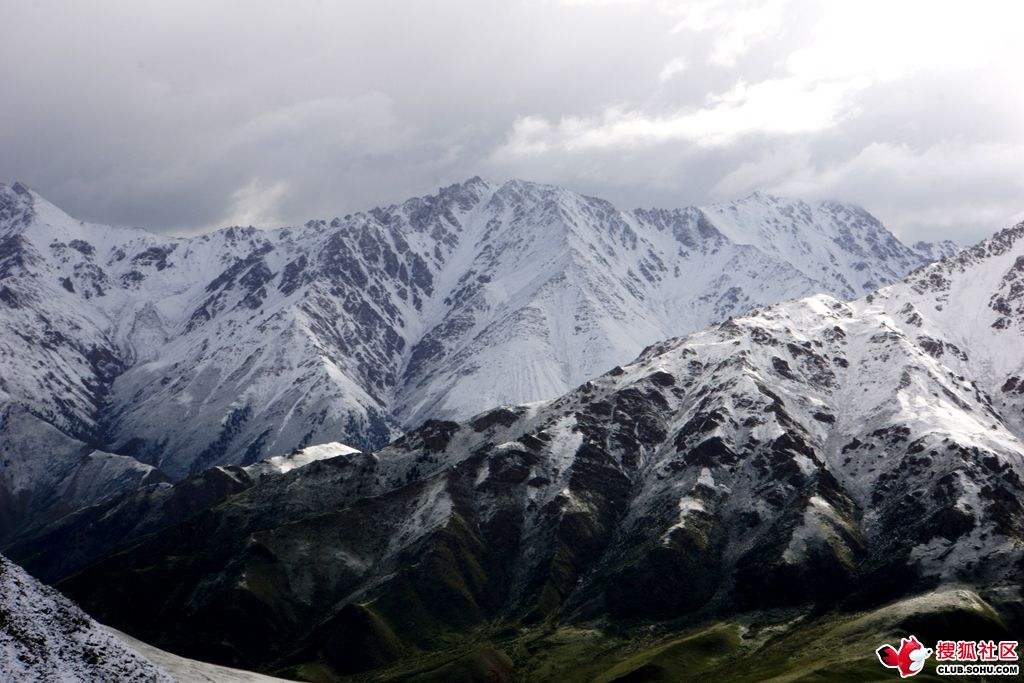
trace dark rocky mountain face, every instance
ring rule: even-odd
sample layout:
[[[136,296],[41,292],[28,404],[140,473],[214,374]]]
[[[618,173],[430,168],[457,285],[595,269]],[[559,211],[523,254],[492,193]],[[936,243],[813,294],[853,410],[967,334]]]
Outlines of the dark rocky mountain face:
[[[765,676],[787,671],[772,643],[781,638],[820,647],[910,624],[925,634],[966,624],[980,632],[1005,632],[1024,623],[1020,591],[1024,560],[1024,401],[1022,397],[1024,315],[1017,304],[1024,240],[1024,224],[849,304],[823,295],[757,310],[693,335],[652,345],[636,359],[549,401],[495,409],[461,422],[432,420],[373,454],[350,454],[220,490],[212,503],[124,545],[85,568],[62,564],[28,540],[14,557],[48,574],[98,618],[166,648],[196,657],[301,676],[359,674],[400,677],[452,667],[571,677],[575,665],[597,674],[669,675],[681,662],[722,674],[718,654],[751,663],[760,656]],[[137,505],[125,498],[91,521],[81,516],[65,529],[67,542],[98,543],[89,529],[118,528],[112,521]]]

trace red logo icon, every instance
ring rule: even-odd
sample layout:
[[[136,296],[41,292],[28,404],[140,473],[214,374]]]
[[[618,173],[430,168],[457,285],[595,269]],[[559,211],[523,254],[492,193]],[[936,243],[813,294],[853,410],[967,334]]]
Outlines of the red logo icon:
[[[908,638],[902,638],[898,649],[888,644],[879,647],[876,651],[879,660],[885,667],[897,669],[901,678],[907,678],[918,674],[924,667],[926,659],[932,654],[932,650],[923,646],[921,642],[913,635]]]

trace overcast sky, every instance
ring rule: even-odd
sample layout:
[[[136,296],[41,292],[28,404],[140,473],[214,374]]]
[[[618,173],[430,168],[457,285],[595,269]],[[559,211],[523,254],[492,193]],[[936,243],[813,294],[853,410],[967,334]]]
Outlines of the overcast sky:
[[[477,174],[498,180],[515,177],[553,183],[612,200],[623,208],[699,204],[734,198],[759,189],[783,195],[850,200],[866,207],[905,239],[954,238],[968,243],[1024,215],[1024,2],[905,0],[834,2],[799,0],[670,2],[647,0],[408,1],[60,2],[5,2],[0,27],[0,180],[21,179],[79,218],[184,233],[230,224],[281,225],[395,202]]]

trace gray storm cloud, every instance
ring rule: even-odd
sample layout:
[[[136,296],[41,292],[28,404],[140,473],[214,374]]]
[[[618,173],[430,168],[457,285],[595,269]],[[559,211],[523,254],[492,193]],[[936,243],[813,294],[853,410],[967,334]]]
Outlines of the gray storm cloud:
[[[806,0],[723,1],[530,0],[521,2],[222,2],[39,2],[6,4],[0,33],[0,177],[25,181],[73,214],[91,220],[188,233],[227,224],[291,224],[399,200],[475,175],[537,179],[608,198],[624,206],[694,204],[730,198],[757,189],[810,198],[833,197],[861,203],[907,239],[976,239],[1024,213],[1024,95],[1017,82],[1024,51],[1015,33],[1024,15],[1019,3],[925,1],[837,3]]]

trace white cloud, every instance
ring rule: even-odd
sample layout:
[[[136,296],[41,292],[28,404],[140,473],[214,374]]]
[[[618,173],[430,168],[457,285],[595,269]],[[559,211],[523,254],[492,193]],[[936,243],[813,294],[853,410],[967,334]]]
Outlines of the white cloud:
[[[636,5],[643,4],[645,0],[559,0],[559,4],[569,7],[606,7],[620,5]]]
[[[779,182],[802,172],[810,165],[810,153],[806,145],[793,144],[778,147],[756,159],[745,161],[736,168],[723,176],[711,189],[712,196],[717,199],[726,200],[747,194],[751,191],[775,186]]]
[[[982,187],[1010,182],[1021,192],[1020,201],[1024,204],[1024,175],[1018,171],[1024,155],[1024,145],[947,141],[917,151],[905,143],[872,143],[847,160],[816,170],[805,165],[799,172],[786,179],[776,182],[773,186],[783,191],[805,195],[833,195],[838,188],[857,182],[861,178],[884,178],[896,184],[923,180],[934,189],[950,189],[967,181]],[[933,197],[933,191],[915,190],[921,196]]]
[[[852,96],[874,85],[903,78],[929,65],[981,63],[1016,46],[1012,25],[995,25],[994,19],[956,2],[909,0],[899,3],[865,0],[857,3],[831,3],[812,33],[812,41],[791,51],[784,61],[783,74],[750,84],[740,80],[726,92],[707,94],[705,106],[664,114],[645,111],[643,107],[612,106],[596,117],[564,116],[556,121],[534,116],[519,117],[499,155],[516,155],[609,148],[628,148],[682,141],[704,146],[728,145],[749,134],[783,135],[808,134],[832,127],[857,109]],[[755,38],[763,38],[777,32],[788,3],[783,0],[761,3],[732,0],[708,0],[668,7],[681,17],[674,31],[715,31],[718,36],[709,59],[718,64],[733,64]],[[688,65],[683,59],[673,59],[662,68],[658,80],[666,82]]]
[[[302,101],[278,107],[262,113],[242,123],[226,140],[227,145],[258,146],[281,146],[298,145],[307,149],[339,152],[346,151],[358,153],[380,152],[396,148],[411,141],[414,132],[395,116],[392,99],[378,91],[352,97],[328,97]]]
[[[956,128],[956,115],[922,106],[901,119],[894,108],[881,118],[859,120],[888,105],[881,94],[897,95],[912,107],[915,99],[898,91],[949,81],[978,87],[974,99],[991,104],[993,123],[1010,108],[1024,109],[1024,91],[1006,82],[996,97],[979,95],[994,84],[993,74],[1024,61],[1024,44],[1015,35],[1024,18],[1024,2],[1010,5],[985,0],[970,6],[945,0],[863,1],[855,3],[834,3],[811,0],[798,4],[803,13],[818,13],[801,43],[782,43],[779,57],[769,65],[769,75],[752,82],[739,77],[730,88],[709,92],[698,105],[672,107],[659,98],[607,106],[596,115],[519,116],[491,157],[492,162],[530,167],[529,158],[562,168],[573,163],[587,167],[586,174],[611,178],[625,172],[624,156],[652,158],[655,149],[678,164],[682,154],[713,151],[722,157],[757,149],[707,184],[712,198],[731,197],[759,187],[787,194],[851,198],[869,206],[881,206],[894,225],[912,232],[930,229],[952,233],[958,229],[977,234],[1021,210],[1013,206],[1024,190],[1009,178],[1024,177],[1014,165],[1024,147],[1024,127],[1017,116],[1001,130],[1002,140],[951,142],[940,134],[929,140],[929,129]],[[709,61],[734,66],[754,43],[774,40],[796,2],[755,3],[742,0],[708,0],[660,7],[678,18],[675,31],[710,35]],[[685,63],[674,60],[664,64],[658,80],[669,81]],[[860,151],[840,162],[828,147],[848,149],[855,144]],[[959,104],[960,93],[952,89],[938,94],[938,101]],[[931,205],[921,198],[943,193]],[[966,202],[969,184],[977,202]],[[902,200],[909,210],[895,209]]]
[[[756,43],[777,33],[782,25],[788,0],[701,0],[694,2],[666,3],[666,7],[679,18],[673,29],[672,33],[689,32],[711,32],[715,34],[715,44],[707,60],[712,64],[729,67],[734,65]]]
[[[542,0],[391,4],[369,0],[250,2],[245,11],[186,0],[154,8],[126,2],[97,13],[84,4],[45,0],[8,4],[9,31],[0,45],[0,65],[12,65],[0,80],[0,177],[21,178],[82,219],[178,230],[206,229],[225,220],[293,222],[396,201],[475,174],[552,181],[629,206],[701,203],[738,194],[749,187],[836,195],[884,212],[896,227],[921,225],[915,213],[947,231],[977,234],[978,217],[1018,213],[1019,173],[1000,151],[1024,147],[1024,100],[1017,65],[1024,64],[1024,2],[946,0]],[[959,169],[955,179],[940,178],[926,161]]]
[[[279,181],[268,185],[256,177],[244,186],[233,193],[230,200],[231,205],[221,224],[225,225],[254,226],[277,226],[283,223],[280,207],[290,188],[286,181]]]
[[[948,0],[860,0],[847,3],[826,3],[820,19],[814,27],[812,42],[793,50],[786,61],[787,70],[795,76],[810,79],[866,77],[875,80],[891,80],[909,76],[922,69],[961,69],[989,64],[998,59],[1024,56],[1018,29],[1024,19],[1024,4],[997,0],[981,0],[971,3]]]
[[[901,235],[910,239],[929,239],[955,237],[958,233],[969,242],[1006,225],[1024,210],[1024,175],[1020,171],[1020,160],[1024,158],[1024,144],[945,141],[920,150],[903,143],[871,143],[848,159],[820,166],[811,163],[804,151],[777,151],[764,157],[757,163],[745,164],[722,180],[717,190],[731,197],[759,187],[778,194],[816,199],[835,198],[858,202],[868,207]]]
[[[676,57],[665,64],[660,71],[658,75],[658,82],[665,83],[680,75],[686,71],[688,67],[688,63],[686,59],[682,57]]]
[[[755,134],[776,135],[808,134],[832,127],[850,110],[848,96],[860,86],[854,82],[828,82],[806,83],[794,78],[769,79],[749,86],[742,81],[725,93],[710,95],[704,107],[663,115],[652,115],[638,109],[607,108],[600,117],[564,117],[555,123],[537,115],[518,118],[506,141],[494,154],[499,158],[565,152],[579,152],[593,150],[633,149],[674,142],[686,142],[702,147],[717,147],[731,144],[744,136]]]

